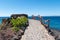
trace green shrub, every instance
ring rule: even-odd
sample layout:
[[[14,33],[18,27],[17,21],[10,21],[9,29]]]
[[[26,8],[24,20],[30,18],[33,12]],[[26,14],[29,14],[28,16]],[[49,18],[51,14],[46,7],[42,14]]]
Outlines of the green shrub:
[[[20,28],[20,27],[25,26],[28,20],[26,17],[22,16],[15,19],[13,17],[11,20],[12,26],[13,24],[13,30],[16,26],[17,29]],[[16,28],[15,30],[17,31]],[[17,28],[17,27],[18,27],[18,28]]]
[[[19,28],[17,27],[12,27],[12,30],[16,32],[20,31],[19,30]]]
[[[14,27],[16,27],[17,23],[17,21],[13,18],[12,17],[11,22]]]

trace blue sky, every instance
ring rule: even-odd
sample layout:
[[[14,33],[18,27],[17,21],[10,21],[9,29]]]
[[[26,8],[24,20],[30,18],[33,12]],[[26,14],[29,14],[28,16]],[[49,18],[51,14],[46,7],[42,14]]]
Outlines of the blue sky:
[[[12,14],[21,14],[22,13],[30,15],[28,16],[35,15],[48,16],[60,16],[60,0],[0,0],[0,16],[10,16]]]

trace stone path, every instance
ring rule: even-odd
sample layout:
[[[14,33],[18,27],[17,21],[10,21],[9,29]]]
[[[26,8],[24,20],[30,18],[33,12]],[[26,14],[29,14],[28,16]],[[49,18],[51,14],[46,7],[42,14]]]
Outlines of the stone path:
[[[40,22],[40,21],[35,20],[31,19],[29,19],[29,25],[27,29],[26,29],[24,34],[21,39],[22,40],[56,40],[52,37],[54,36],[49,35],[47,30],[45,28]]]

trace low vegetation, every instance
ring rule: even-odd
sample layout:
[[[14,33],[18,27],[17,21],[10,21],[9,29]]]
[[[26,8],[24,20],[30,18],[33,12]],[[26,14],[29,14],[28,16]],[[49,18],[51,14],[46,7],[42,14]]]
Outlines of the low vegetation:
[[[15,19],[13,18],[12,17],[11,22],[13,26],[13,28],[12,29],[17,32],[22,26],[25,26],[28,20],[26,17],[22,16]]]

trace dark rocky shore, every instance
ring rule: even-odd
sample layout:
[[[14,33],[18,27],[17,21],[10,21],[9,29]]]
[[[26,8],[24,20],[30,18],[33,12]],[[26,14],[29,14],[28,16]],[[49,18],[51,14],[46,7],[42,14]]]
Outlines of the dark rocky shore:
[[[60,40],[60,31],[58,30],[49,28],[48,25],[46,28],[46,25],[44,25],[46,29],[48,32],[48,34],[52,35],[55,39],[56,40]]]
[[[53,29],[51,29],[52,33],[52,36],[54,36],[55,40],[60,40],[60,31]]]
[[[29,23],[28,23],[28,15],[25,14],[19,14],[19,15],[13,14],[13,15],[12,14],[10,18],[4,19],[2,20],[2,24],[0,25],[0,40],[20,40],[25,31],[25,30],[27,28],[27,26],[29,26]],[[15,24],[13,25],[13,23]],[[12,18],[14,18],[12,19]],[[20,22],[21,22],[21,23]],[[19,24],[18,23],[19,23]],[[16,25],[17,24],[17,25]],[[15,25],[15,26],[14,26]]]

